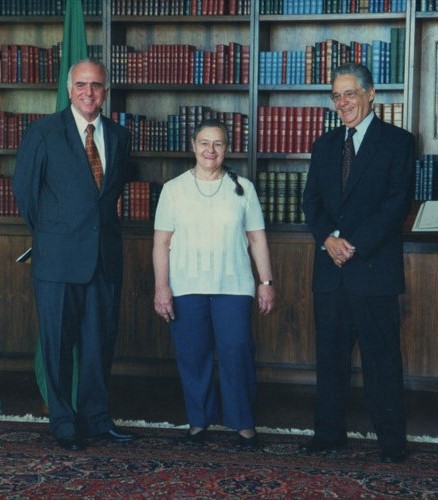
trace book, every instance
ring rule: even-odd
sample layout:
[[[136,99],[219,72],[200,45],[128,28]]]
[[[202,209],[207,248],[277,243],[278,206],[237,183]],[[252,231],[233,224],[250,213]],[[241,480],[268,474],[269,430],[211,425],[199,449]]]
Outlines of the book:
[[[429,200],[421,204],[421,205],[412,228],[412,232],[427,231],[438,231],[438,200]]]

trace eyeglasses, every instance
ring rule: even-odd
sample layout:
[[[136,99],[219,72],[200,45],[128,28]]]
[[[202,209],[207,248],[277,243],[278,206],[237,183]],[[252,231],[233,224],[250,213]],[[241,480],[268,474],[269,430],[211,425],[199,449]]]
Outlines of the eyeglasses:
[[[337,103],[341,98],[349,100],[354,99],[360,91],[364,90],[362,89],[350,89],[352,90],[347,90],[342,93],[333,93],[329,96],[332,102]]]

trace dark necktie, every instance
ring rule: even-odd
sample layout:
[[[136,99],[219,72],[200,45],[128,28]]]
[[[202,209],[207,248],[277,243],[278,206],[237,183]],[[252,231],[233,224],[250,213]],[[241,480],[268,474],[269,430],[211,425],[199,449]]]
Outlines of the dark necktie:
[[[353,136],[356,132],[356,128],[349,128],[347,137],[344,144],[343,164],[342,173],[342,184],[343,188],[345,187],[350,171],[351,164],[355,156],[355,151],[353,141]]]
[[[89,124],[86,129],[86,135],[85,147],[87,158],[89,162],[91,170],[97,186],[99,190],[101,187],[103,175],[103,170],[101,161],[98,150],[94,141],[93,135],[95,128],[93,124]]]

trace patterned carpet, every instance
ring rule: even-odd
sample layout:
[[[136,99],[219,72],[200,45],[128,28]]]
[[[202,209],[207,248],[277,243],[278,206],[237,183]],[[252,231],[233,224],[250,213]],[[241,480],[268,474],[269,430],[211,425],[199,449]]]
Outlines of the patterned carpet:
[[[316,456],[301,456],[297,448],[307,437],[301,436],[260,433],[261,448],[257,450],[246,450],[239,447],[233,433],[224,431],[210,431],[208,441],[190,445],[184,441],[185,430],[158,428],[132,429],[140,437],[132,443],[118,444],[90,441],[83,452],[69,452],[59,449],[50,435],[47,423],[0,422],[0,499],[32,499],[97,498],[134,500],[143,498],[188,499],[262,499],[377,498],[438,499],[438,445],[429,443],[409,443],[409,461],[400,465],[384,465],[379,462],[376,441],[351,439],[347,449],[339,452]]]

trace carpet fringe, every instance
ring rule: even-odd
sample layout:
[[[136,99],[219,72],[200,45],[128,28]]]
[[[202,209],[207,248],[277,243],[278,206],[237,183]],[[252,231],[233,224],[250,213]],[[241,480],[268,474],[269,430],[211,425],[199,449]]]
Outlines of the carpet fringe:
[[[178,429],[188,429],[189,425],[177,425],[167,422],[148,422],[144,420],[124,420],[119,419],[114,422],[119,426],[139,428],[155,428]],[[273,428],[262,426],[256,428],[258,433],[293,435],[313,436],[314,432],[310,429],[280,428]],[[0,415],[0,421],[9,422],[49,423],[48,417],[36,417],[31,414],[26,414],[22,416]],[[438,444],[438,437],[426,435],[419,436],[415,435],[407,435],[408,442],[434,443]],[[347,432],[348,438],[357,439],[377,440],[375,433],[368,432],[366,435],[358,432]],[[219,425],[214,425],[209,429],[221,431],[231,431],[227,428]]]

